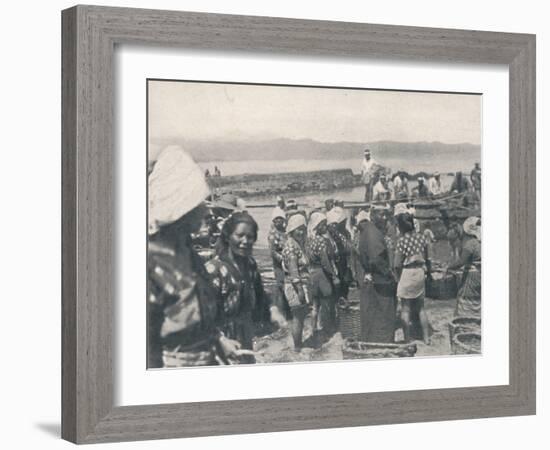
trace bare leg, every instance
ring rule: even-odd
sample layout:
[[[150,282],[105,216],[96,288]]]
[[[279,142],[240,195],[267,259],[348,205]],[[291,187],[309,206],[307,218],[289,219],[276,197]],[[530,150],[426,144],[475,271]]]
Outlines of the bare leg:
[[[336,307],[336,296],[335,298],[334,296],[327,299],[327,305],[329,313],[330,333],[331,336],[335,334],[337,329]]]
[[[423,305],[420,309],[419,314],[419,319],[421,324],[423,337],[423,340],[425,344],[429,345],[431,344],[430,340],[429,331],[429,323],[428,319],[427,314]]]
[[[294,350],[300,350],[302,347],[302,331],[304,327],[303,319],[301,321],[298,317],[294,317],[290,322],[290,330],[292,334],[292,339],[294,342]]]
[[[331,307],[332,327],[333,327],[331,333],[333,336],[339,329],[339,318],[337,314],[337,307],[336,309],[337,302],[337,298],[332,298],[331,301]]]
[[[370,202],[371,200],[371,182],[365,184],[365,190],[364,201],[366,202]]]
[[[299,311],[293,311],[293,317],[290,323],[291,332],[293,340],[294,346],[294,350],[299,351],[302,347],[302,339],[304,320],[304,316],[303,312],[298,310]]]
[[[405,342],[410,342],[410,328],[411,322],[410,305],[409,301],[402,301],[401,314],[401,321],[403,326],[403,330],[404,338]]]
[[[321,307],[319,299],[313,298],[313,307],[311,312],[312,332],[313,336],[318,331],[319,327],[318,328],[319,316],[319,312]]]

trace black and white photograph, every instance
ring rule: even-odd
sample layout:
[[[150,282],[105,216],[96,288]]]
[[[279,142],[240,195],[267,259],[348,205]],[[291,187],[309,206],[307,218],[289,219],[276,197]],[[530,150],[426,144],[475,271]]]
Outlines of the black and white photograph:
[[[187,0],[105,0],[96,4],[33,1],[5,3],[2,33],[4,64],[2,83],[4,170],[2,174],[4,294],[2,397],[4,414],[3,449],[65,450],[70,445],[94,445],[94,450],[116,443],[116,450],[150,448],[198,450],[339,449],[344,446],[415,450],[516,449],[549,441],[550,389],[545,389],[549,364],[550,288],[545,282],[550,251],[548,201],[550,190],[547,123],[550,119],[550,29],[543,2],[464,1],[452,7],[439,1],[334,2]]]
[[[147,79],[147,87],[147,275],[147,369],[248,364],[302,363],[387,358],[409,358],[482,354],[481,246],[482,144],[482,97],[479,93],[384,90],[330,86],[300,86],[177,80]]]

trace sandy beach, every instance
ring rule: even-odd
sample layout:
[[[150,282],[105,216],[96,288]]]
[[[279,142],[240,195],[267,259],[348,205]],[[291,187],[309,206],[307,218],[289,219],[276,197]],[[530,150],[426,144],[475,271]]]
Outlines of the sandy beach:
[[[335,361],[343,361],[342,346],[344,340],[340,332],[336,333],[331,339],[319,346],[304,346],[300,352],[295,352],[293,348],[292,339],[287,329],[281,329],[271,334],[255,339],[254,349],[258,363],[281,363],[304,362]],[[414,341],[417,345],[417,352],[415,357],[429,357],[450,355],[451,351],[449,336],[448,324],[452,319],[457,299],[441,300],[426,299],[425,305],[433,331],[431,345],[427,345],[420,341]],[[311,321],[309,316],[305,323],[305,342],[311,341]],[[350,292],[350,300],[358,299],[359,291],[353,288]],[[400,330],[396,332],[399,338]]]

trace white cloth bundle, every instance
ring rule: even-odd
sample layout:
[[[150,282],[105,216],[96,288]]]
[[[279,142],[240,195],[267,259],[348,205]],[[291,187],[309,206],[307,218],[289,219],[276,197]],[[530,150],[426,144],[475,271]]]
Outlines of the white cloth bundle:
[[[203,202],[209,194],[209,189],[201,169],[187,152],[178,146],[173,145],[167,147],[161,152],[148,181],[149,185],[149,198],[148,223],[149,235],[157,232],[160,226],[169,224],[174,222]]]

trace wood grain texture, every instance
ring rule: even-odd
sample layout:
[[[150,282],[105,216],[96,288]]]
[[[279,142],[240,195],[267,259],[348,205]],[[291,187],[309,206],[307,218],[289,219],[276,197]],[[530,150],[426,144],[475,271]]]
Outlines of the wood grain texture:
[[[62,436],[72,441],[76,440],[76,381],[77,340],[76,331],[76,269],[77,265],[76,248],[76,110],[77,97],[76,92],[76,63],[77,59],[76,44],[76,10],[73,9],[62,15],[62,34],[64,38],[62,44],[62,184],[62,336]]]
[[[524,407],[534,411],[536,402],[536,311],[536,161],[536,120],[535,39],[532,39],[520,52],[509,65],[510,81],[510,220],[510,279],[509,284],[510,300],[510,384],[518,389],[518,396],[525,402]]]
[[[63,249],[63,395],[62,436],[70,441],[84,443],[261,432],[530,414],[535,413],[535,39],[533,35],[319,21],[83,6],[63,11],[63,76]],[[113,250],[114,221],[116,202],[112,166],[116,159],[113,123],[113,54],[115,45],[120,43],[183,47],[205,51],[215,50],[342,58],[376,58],[471,63],[507,64],[510,74],[510,384],[503,386],[397,392],[122,407],[113,407],[113,329],[115,264]]]

